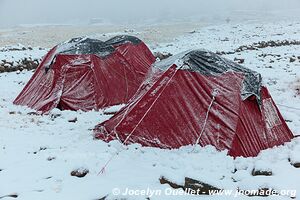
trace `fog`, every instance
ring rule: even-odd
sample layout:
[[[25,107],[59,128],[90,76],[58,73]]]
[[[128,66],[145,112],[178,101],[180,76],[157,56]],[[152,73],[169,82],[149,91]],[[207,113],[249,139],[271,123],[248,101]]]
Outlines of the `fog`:
[[[233,18],[233,20],[244,19],[242,18],[257,19],[266,17],[271,18],[283,18],[288,17],[298,19],[300,14],[300,0],[149,0],[71,0],[0,0],[0,26],[10,26],[22,24],[78,24],[76,23],[87,24],[93,22],[93,20],[99,22],[122,23],[156,23],[169,21],[208,20],[217,20],[223,18]]]

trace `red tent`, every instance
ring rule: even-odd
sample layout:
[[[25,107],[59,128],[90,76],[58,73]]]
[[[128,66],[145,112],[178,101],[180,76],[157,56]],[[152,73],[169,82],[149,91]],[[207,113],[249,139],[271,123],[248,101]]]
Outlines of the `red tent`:
[[[98,109],[109,106],[118,104],[125,103],[133,96],[144,79],[149,67],[156,60],[151,52],[141,40],[132,36],[117,36],[105,42],[96,39],[84,38],[75,38],[68,41],[53,48],[45,57],[26,86],[14,101],[15,104],[28,106],[39,111],[46,112],[56,107],[61,109],[80,110],[88,111],[86,110]]]
[[[257,73],[225,59],[213,53],[203,50],[195,50],[174,56],[155,64],[148,78],[141,86],[136,94],[130,101],[128,105],[110,119],[95,127],[95,137],[108,142],[118,138],[123,144],[138,143],[143,145],[164,148],[178,148],[185,145],[198,144],[202,146],[213,145],[219,150],[227,149],[230,156],[256,156],[261,150],[290,141],[293,136],[266,88],[261,85],[261,76]]]

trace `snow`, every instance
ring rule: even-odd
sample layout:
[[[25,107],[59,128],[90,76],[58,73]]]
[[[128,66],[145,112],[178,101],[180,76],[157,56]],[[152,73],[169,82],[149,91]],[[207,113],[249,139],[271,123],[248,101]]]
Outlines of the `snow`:
[[[119,105],[110,106],[110,107],[104,109],[104,112],[107,113],[113,113],[118,112],[121,108],[125,106],[125,104],[121,104]]]
[[[179,149],[167,150],[141,147],[138,143],[124,147],[117,141],[107,143],[93,139],[93,129],[96,124],[108,119],[112,116],[104,113],[115,112],[124,105],[117,106],[98,112],[94,111],[86,112],[62,111],[55,109],[46,115],[37,115],[29,108],[13,105],[12,102],[32,75],[32,71],[0,73],[0,198],[5,195],[18,194],[18,200],[46,199],[76,199],[81,200],[99,199],[107,195],[107,199],[146,199],[149,195],[113,195],[114,192],[124,192],[128,189],[139,191],[150,189],[161,191],[163,193],[151,196],[150,200],[161,199],[232,199],[233,195],[198,196],[170,195],[166,191],[175,193],[181,190],[170,190],[170,186],[160,184],[159,179],[161,175],[178,184],[183,184],[186,176],[221,188],[236,191],[237,187],[243,190],[257,189],[266,187],[278,190],[296,190],[300,193],[300,169],[295,168],[292,164],[300,161],[299,153],[300,149],[300,138],[296,138],[282,146],[262,151],[256,158],[233,158],[226,155],[227,151],[219,152],[211,145],[203,148],[190,146],[183,147]],[[169,43],[149,44],[153,51],[176,53],[190,49],[203,48],[213,51],[231,51],[242,45],[248,45],[258,41],[277,40],[291,40],[300,38],[300,22],[282,22],[274,23],[262,23],[228,24],[214,26],[202,27],[194,33],[188,33],[175,39]],[[300,46],[271,47],[250,51],[244,51],[224,56],[232,60],[236,57],[245,59],[245,66],[262,74],[264,84],[268,86],[275,101],[279,107],[291,130],[296,134],[300,134],[300,111],[291,108],[300,108],[300,98],[295,89],[295,84],[299,78],[300,58],[292,62],[288,59],[294,55],[299,56]],[[258,197],[238,196],[238,199],[290,199],[294,194],[289,193],[278,196]],[[0,58],[7,56],[18,58],[29,56],[17,51],[0,51]],[[71,171],[77,169],[88,169],[89,173],[83,178],[74,177],[70,175]],[[273,176],[252,176],[252,170],[272,170]],[[31,48],[30,54],[40,58],[46,52],[37,48]],[[278,54],[282,58],[278,60],[268,54]],[[109,161],[103,173],[99,173],[102,168]],[[68,120],[78,118],[74,124]],[[267,53],[266,57],[259,56]],[[271,58],[274,62],[270,63]]]

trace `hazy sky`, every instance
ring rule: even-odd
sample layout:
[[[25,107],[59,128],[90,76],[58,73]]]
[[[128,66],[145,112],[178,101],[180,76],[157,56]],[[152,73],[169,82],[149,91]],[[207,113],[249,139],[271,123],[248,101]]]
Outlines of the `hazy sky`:
[[[250,13],[276,11],[281,11],[289,14],[288,10],[300,10],[300,0],[0,0],[0,26],[21,24],[52,23],[88,23],[93,18],[102,18],[110,21],[122,23],[131,22],[141,22],[155,19],[157,21],[169,19],[180,19],[188,17],[192,18],[203,15],[211,17],[222,15],[229,15],[235,11],[246,11]]]

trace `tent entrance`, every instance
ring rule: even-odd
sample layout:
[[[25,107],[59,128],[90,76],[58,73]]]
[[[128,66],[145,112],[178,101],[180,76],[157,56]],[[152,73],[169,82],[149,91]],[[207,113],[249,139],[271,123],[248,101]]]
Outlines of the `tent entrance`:
[[[62,68],[62,75],[63,80],[62,81],[61,94],[56,107],[61,110],[79,110],[83,108],[87,110],[90,109],[90,110],[94,108],[96,104],[95,98],[94,83],[94,78],[92,70],[89,66],[85,65],[78,65],[74,66],[68,65]]]

